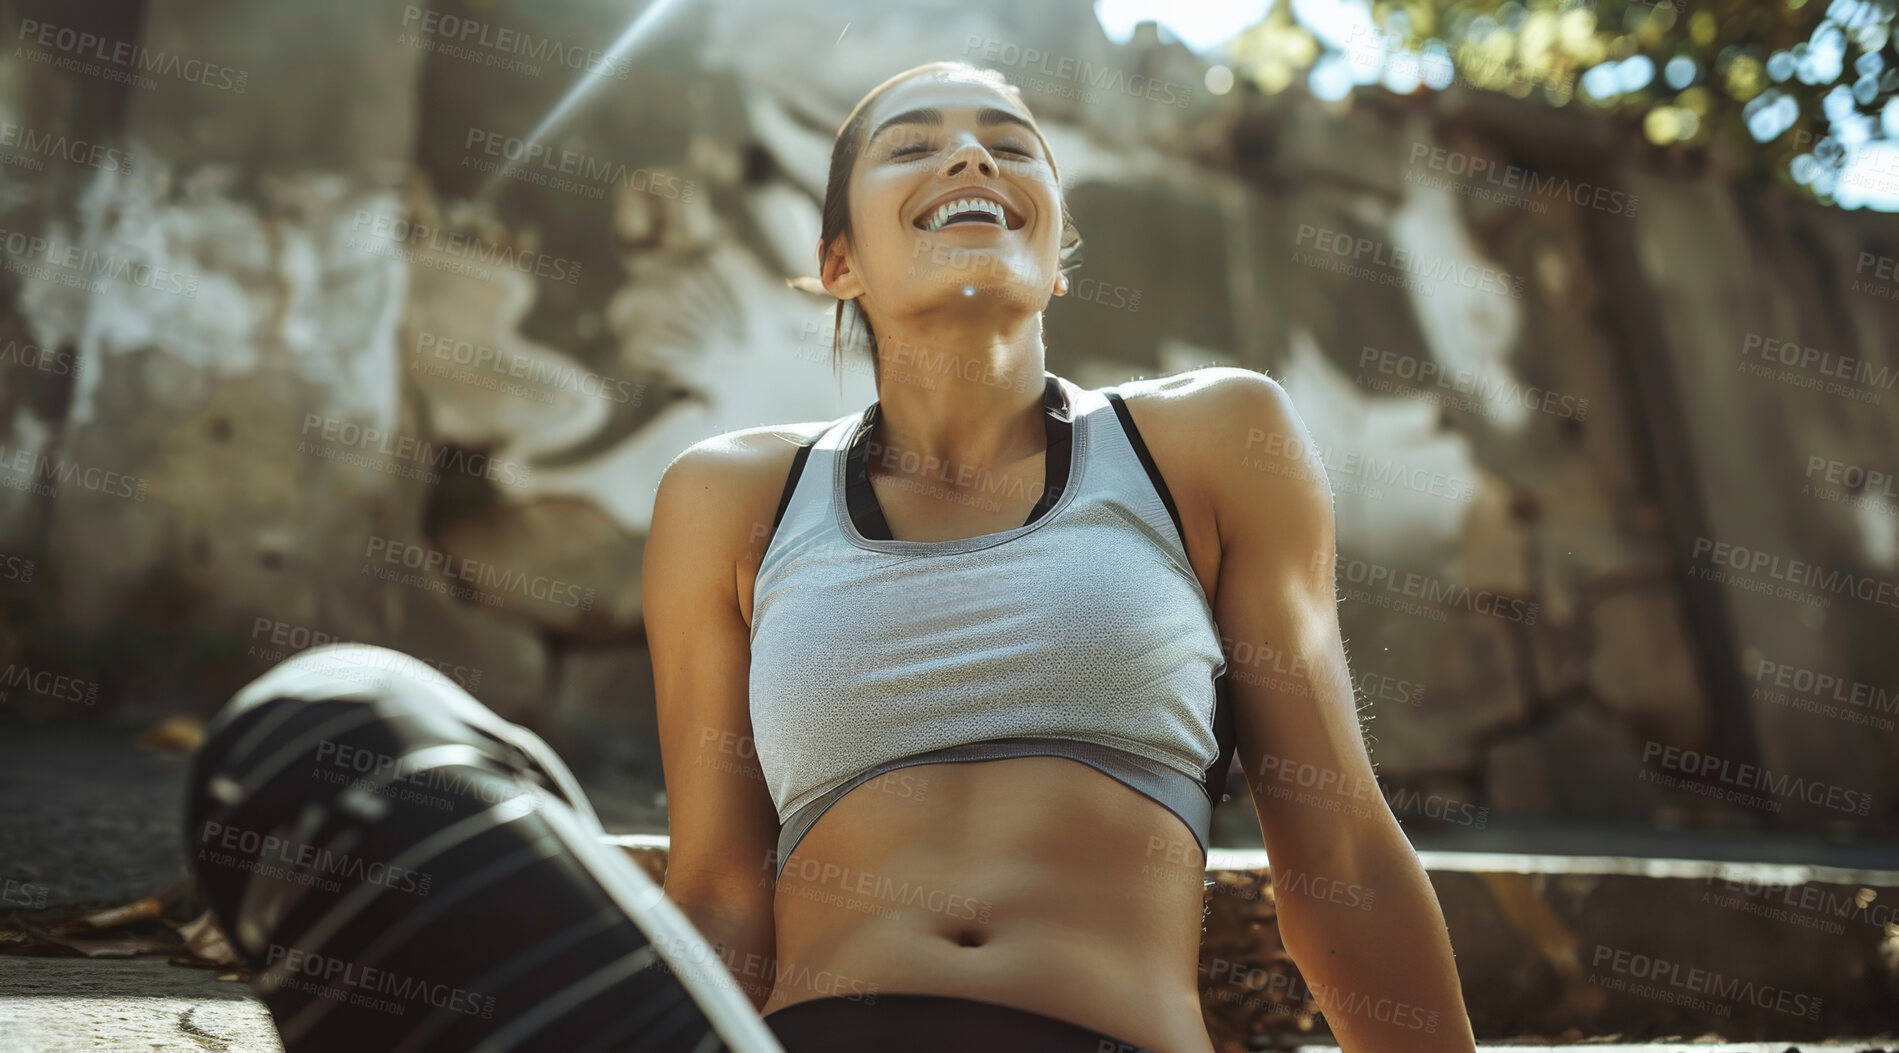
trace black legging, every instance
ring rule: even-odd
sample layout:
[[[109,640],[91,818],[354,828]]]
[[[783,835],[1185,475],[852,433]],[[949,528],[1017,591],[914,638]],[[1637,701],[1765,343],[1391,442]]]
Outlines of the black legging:
[[[185,846],[200,889],[226,934],[253,972],[252,986],[274,1018],[287,1053],[314,1051],[522,1050],[782,1053],[777,1042],[702,937],[631,860],[598,840],[604,831],[572,775],[539,737],[504,721],[426,664],[389,649],[345,644],[302,652],[248,685],[214,718],[193,763],[187,790]]]
[[[332,645],[294,655],[243,689],[212,719],[189,776],[185,831],[187,855],[211,911],[253,973],[252,987],[272,1014],[287,1053],[411,1053],[442,1050],[673,1053],[966,1053],[1148,1053],[1130,1042],[1041,1014],[957,997],[897,993],[809,1000],[760,1018],[708,944],[633,862],[599,840],[604,832],[574,777],[542,739],[496,715],[434,669],[400,652],[361,645]]]

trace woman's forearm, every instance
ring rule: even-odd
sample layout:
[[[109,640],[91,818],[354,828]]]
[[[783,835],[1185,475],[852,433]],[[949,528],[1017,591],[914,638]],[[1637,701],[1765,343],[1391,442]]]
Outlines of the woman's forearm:
[[[753,1006],[761,1012],[765,1011],[775,978],[775,934],[770,910],[735,910],[724,904],[674,900],[675,904],[719,955]]]
[[[1336,855],[1325,866],[1336,873],[1273,872],[1281,937],[1345,1053],[1471,1053],[1475,1046],[1442,910],[1418,857],[1400,835],[1394,843],[1367,844]]]

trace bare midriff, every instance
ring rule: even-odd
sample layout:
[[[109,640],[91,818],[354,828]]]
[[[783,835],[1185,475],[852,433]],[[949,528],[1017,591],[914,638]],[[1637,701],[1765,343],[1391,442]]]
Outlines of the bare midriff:
[[[920,764],[888,772],[854,789],[825,812],[788,857],[774,897],[777,973],[764,1013],[817,998],[906,993],[949,995],[1015,1007],[1067,1020],[1162,1053],[1211,1053],[1196,978],[1204,898],[1204,858],[1190,828],[1161,804],[1083,763],[1059,757],[1021,757],[984,761]]]

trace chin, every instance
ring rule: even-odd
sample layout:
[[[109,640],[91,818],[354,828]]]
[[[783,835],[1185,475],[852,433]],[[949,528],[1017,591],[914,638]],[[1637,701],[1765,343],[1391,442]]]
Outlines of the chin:
[[[1025,280],[1011,276],[982,276],[939,272],[935,274],[919,274],[911,276],[918,285],[915,301],[933,306],[969,305],[973,308],[1009,303],[1039,310],[1046,298],[1038,298],[1036,286]]]
[[[907,275],[919,299],[934,301],[957,299],[977,300],[988,299],[1003,299],[1026,303],[1035,301],[1037,290],[1047,285],[1039,276],[1019,272],[1008,266],[1008,261],[991,253],[973,252],[963,258],[973,265],[957,266],[933,266],[924,261],[910,268]]]

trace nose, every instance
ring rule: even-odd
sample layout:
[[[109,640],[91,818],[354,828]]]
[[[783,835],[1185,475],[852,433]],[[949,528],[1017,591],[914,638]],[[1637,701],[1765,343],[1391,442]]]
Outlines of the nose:
[[[981,174],[994,177],[997,173],[997,168],[993,158],[978,140],[968,139],[946,157],[942,175],[953,176],[963,173],[964,169],[973,163]]]

